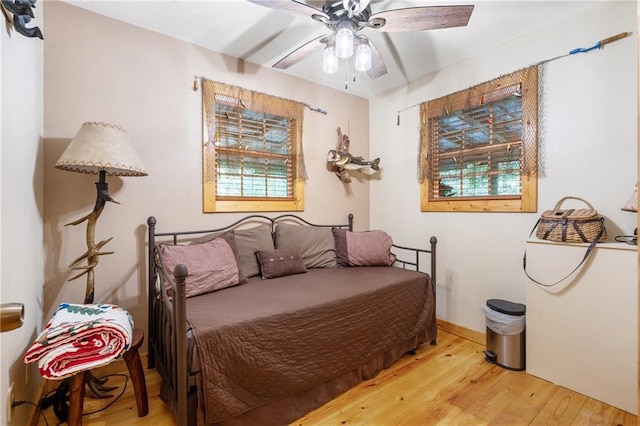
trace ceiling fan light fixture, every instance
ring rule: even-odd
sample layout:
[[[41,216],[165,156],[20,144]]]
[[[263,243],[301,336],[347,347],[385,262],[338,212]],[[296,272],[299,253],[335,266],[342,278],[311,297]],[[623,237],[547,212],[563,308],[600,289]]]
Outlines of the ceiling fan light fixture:
[[[364,72],[369,71],[372,67],[372,50],[370,46],[366,40],[360,40],[356,48],[355,55],[355,68],[357,71]]]
[[[354,52],[354,24],[348,20],[339,22],[336,28],[336,33],[335,52],[337,57],[343,59],[351,57]]]
[[[323,52],[323,62],[322,67],[324,72],[328,74],[332,74],[337,72],[339,68],[339,60],[335,53],[335,45],[331,44],[327,44]]]
[[[291,14],[309,17],[327,27],[329,33],[315,38],[301,45],[274,64],[273,68],[286,69],[323,49],[323,71],[329,73],[338,72],[340,59],[348,59],[357,51],[352,65],[350,61],[345,66],[353,66],[355,71],[366,72],[373,80],[389,73],[379,50],[371,40],[363,35],[356,35],[359,31],[366,28],[383,32],[399,32],[422,31],[444,28],[462,27],[467,25],[475,5],[418,6],[395,9],[388,9],[372,13],[371,6],[372,0],[288,0],[247,0],[256,4]],[[318,7],[315,3],[324,3],[322,7]],[[329,41],[334,47],[328,47]]]

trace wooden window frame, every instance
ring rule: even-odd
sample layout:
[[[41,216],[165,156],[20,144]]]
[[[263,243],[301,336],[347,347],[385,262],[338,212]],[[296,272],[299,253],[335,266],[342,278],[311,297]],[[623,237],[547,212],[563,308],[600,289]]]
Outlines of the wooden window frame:
[[[426,102],[421,104],[421,139],[420,172],[422,177],[420,186],[421,198],[421,211],[428,212],[537,212],[537,171],[538,139],[537,135],[538,121],[538,76],[536,66],[522,70],[447,96]],[[520,195],[495,195],[448,197],[436,193],[435,181],[430,173],[437,162],[438,152],[429,155],[429,149],[431,134],[429,130],[429,120],[438,118],[443,115],[462,110],[482,103],[485,95],[493,93],[514,85],[519,85],[522,96],[522,138],[520,142],[527,158],[527,161],[521,159],[520,180]]]
[[[204,213],[221,212],[233,212],[304,211],[304,166],[301,154],[304,106],[285,99],[207,80],[203,80],[203,209]],[[258,112],[284,117],[289,117],[290,158],[293,163],[287,176],[291,197],[264,197],[222,196],[217,194],[218,164],[218,148],[215,140],[216,130],[220,125],[215,115],[214,103],[219,99],[224,99],[227,104],[231,98],[245,108]],[[219,92],[225,93],[219,98]],[[232,150],[226,149],[227,154]]]

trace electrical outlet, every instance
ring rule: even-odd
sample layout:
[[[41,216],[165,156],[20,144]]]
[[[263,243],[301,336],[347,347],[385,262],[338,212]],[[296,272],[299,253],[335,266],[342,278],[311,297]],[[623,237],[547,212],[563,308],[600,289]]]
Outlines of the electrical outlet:
[[[14,387],[15,383],[13,382],[12,382],[9,387],[7,391],[7,404],[6,408],[7,412],[7,423],[10,423],[11,421],[14,409],[13,404],[15,400],[15,396]]]

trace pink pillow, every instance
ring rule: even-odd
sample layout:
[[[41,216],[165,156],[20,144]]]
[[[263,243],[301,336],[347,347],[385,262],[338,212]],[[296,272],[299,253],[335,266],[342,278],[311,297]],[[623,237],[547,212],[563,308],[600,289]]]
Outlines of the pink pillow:
[[[189,273],[186,280],[186,297],[191,297],[201,294],[245,283],[246,281],[239,268],[239,262],[233,232],[228,232],[202,244],[186,245],[179,245],[161,244],[160,249],[160,257],[168,273],[172,273],[177,264],[182,263],[186,265]]]
[[[351,231],[336,228],[332,229],[335,241],[337,259],[337,263],[342,266],[389,266],[394,263],[396,259],[395,255],[391,253],[391,249],[393,242],[390,236],[382,231],[351,232]]]

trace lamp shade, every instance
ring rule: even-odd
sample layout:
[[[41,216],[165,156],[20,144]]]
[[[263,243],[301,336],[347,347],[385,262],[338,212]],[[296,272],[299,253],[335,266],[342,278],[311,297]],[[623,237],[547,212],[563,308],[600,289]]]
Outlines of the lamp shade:
[[[85,122],[70,143],[55,165],[56,168],[69,171],[94,174],[104,171],[109,175],[128,176],[144,176],[148,174],[128,138],[126,130],[118,126],[106,123],[96,122]]]
[[[638,210],[638,198],[637,185],[634,191],[629,199],[624,205],[621,210],[632,212],[637,212]]]

